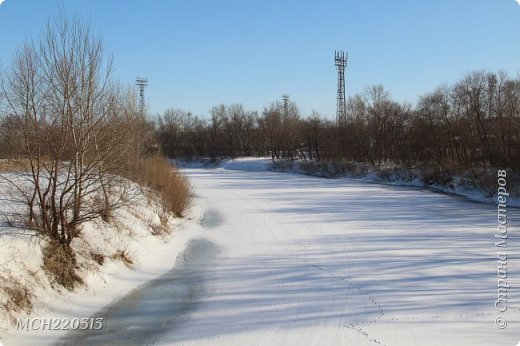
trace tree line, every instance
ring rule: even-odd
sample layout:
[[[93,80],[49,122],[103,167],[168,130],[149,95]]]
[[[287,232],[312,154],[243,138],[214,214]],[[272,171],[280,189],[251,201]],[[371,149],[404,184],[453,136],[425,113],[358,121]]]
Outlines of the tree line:
[[[207,117],[200,117],[178,109],[169,109],[156,118],[156,137],[164,154],[173,157],[209,157],[216,159],[225,157],[252,156],[308,160],[343,160],[367,162],[376,166],[388,161],[408,167],[424,166],[505,167],[519,170],[520,163],[520,78],[510,78],[505,72],[494,73],[485,71],[471,72],[452,85],[444,85],[420,97],[416,105],[393,101],[388,90],[380,85],[367,87],[363,92],[348,98],[346,107],[347,119],[345,123],[337,124],[315,112],[303,117],[295,103],[276,101],[265,107],[261,112],[248,110],[240,104],[214,106]]]

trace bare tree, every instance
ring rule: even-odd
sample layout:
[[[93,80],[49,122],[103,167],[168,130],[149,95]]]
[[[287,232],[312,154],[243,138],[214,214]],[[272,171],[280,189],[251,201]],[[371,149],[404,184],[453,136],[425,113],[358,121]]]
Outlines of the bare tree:
[[[26,44],[16,56],[12,70],[3,76],[1,90],[10,121],[20,136],[11,143],[17,154],[28,162],[29,171],[21,175],[24,181],[12,181],[23,199],[27,209],[26,225],[47,239],[54,250],[45,252],[49,264],[51,256],[59,256],[58,261],[70,271],[57,273],[60,283],[71,288],[78,279],[74,274],[75,260],[70,245],[72,240],[79,236],[82,223],[96,218],[120,204],[121,200],[111,198],[111,190],[116,182],[123,182],[114,172],[128,150],[128,122],[135,114],[123,92],[111,80],[111,61],[104,59],[101,41],[92,36],[88,27],[76,19],[70,20],[63,15],[47,23],[37,44]]]

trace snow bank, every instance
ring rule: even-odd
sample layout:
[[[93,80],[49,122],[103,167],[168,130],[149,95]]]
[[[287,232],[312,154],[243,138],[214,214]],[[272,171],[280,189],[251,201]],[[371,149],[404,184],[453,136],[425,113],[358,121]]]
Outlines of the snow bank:
[[[189,169],[204,168],[222,168],[230,170],[253,171],[269,171],[273,169],[273,160],[266,158],[260,158],[242,157],[244,158],[230,159],[226,159],[213,161],[209,159],[198,159],[192,160],[174,159],[170,159],[170,162],[179,168]]]
[[[214,167],[221,167],[225,169],[248,171],[275,171],[302,174],[331,178],[341,178],[356,179],[365,182],[382,184],[394,186],[403,186],[427,188],[433,191],[463,197],[473,201],[489,204],[498,204],[497,195],[489,196],[489,194],[470,182],[469,180],[459,176],[454,177],[452,182],[446,185],[436,184],[426,184],[419,174],[413,175],[398,169],[395,165],[385,170],[383,174],[363,163],[355,163],[348,167],[342,167],[331,162],[309,163],[298,160],[276,160],[274,163],[272,159],[266,158],[237,158],[232,160],[224,160]],[[508,206],[520,208],[520,198],[508,198]],[[190,168],[200,168],[198,167],[187,167]]]
[[[240,158],[233,160],[227,160],[223,162],[222,167],[229,170],[255,171],[259,172],[264,171],[269,171],[273,169],[273,162],[271,159],[263,158]]]
[[[109,224],[99,221],[85,224],[80,238],[75,239],[71,245],[76,251],[79,271],[86,285],[71,292],[64,289],[53,288],[42,269],[41,239],[35,238],[31,232],[7,227],[3,224],[0,233],[0,306],[6,302],[7,297],[1,288],[6,285],[5,278],[15,279],[24,286],[29,287],[33,302],[33,311],[29,316],[22,314],[10,316],[0,309],[0,340],[5,345],[38,345],[51,344],[68,331],[30,331],[16,330],[16,326],[9,322],[14,317],[46,318],[79,318],[90,317],[98,310],[112,301],[119,298],[144,283],[161,275],[173,267],[177,256],[191,238],[199,234],[200,226],[191,220],[200,220],[202,214],[196,206],[189,211],[187,220],[171,220],[169,226],[172,231],[169,235],[152,235],[153,226],[159,224],[159,207],[142,194],[130,206],[124,207],[115,212],[113,223]],[[115,258],[118,252],[124,252],[133,262],[125,264]],[[101,254],[104,258],[103,266],[99,266],[92,260],[92,254]],[[8,201],[3,198],[0,202],[0,211],[6,209]],[[0,190],[6,187],[0,185]]]

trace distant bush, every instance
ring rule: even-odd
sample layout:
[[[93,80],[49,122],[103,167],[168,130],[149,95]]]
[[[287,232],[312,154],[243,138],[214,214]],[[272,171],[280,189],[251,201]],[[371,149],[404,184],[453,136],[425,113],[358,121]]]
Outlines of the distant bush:
[[[466,184],[474,185],[487,194],[488,198],[494,196],[497,192],[498,183],[497,182],[497,168],[474,168],[472,169],[466,170],[462,176]],[[510,170],[507,170],[507,184],[508,192],[511,197],[520,197],[520,175]]]
[[[449,184],[452,182],[453,178],[456,174],[456,170],[452,168],[448,167],[434,166],[428,166],[421,169],[422,177],[423,182],[427,185],[432,185],[436,184],[444,186]]]
[[[414,170],[403,167],[396,166],[392,168],[387,168],[379,170],[376,174],[379,179],[390,182],[395,181],[411,181],[415,179],[417,175],[420,175],[420,172],[414,172]]]
[[[294,167],[294,161],[292,160],[277,160],[273,162],[273,169],[277,171],[291,171]]]
[[[337,160],[328,160],[326,161],[303,161],[299,162],[299,168],[303,173],[311,175],[315,175],[325,177],[331,177],[349,175],[358,176],[362,176],[368,174],[368,166],[362,163],[349,161]]]

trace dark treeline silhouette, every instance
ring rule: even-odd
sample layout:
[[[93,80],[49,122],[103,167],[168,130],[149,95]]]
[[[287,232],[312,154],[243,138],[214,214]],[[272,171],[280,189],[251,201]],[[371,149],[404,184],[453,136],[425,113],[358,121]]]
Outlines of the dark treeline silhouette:
[[[480,166],[507,167],[518,171],[520,164],[520,78],[510,78],[505,72],[495,73],[481,71],[471,73],[451,86],[443,86],[421,97],[415,107],[407,103],[401,104],[391,99],[388,92],[380,85],[368,87],[361,93],[350,97],[347,102],[347,123],[338,125],[314,112],[307,117],[302,116],[294,103],[274,102],[259,112],[246,110],[240,103],[229,106],[221,105],[213,107],[208,118],[201,118],[180,110],[168,110],[157,120],[157,138],[165,155],[172,157],[210,157],[214,159],[225,157],[250,156],[265,156],[276,158],[311,160],[339,160],[362,161],[377,165],[387,161],[408,167],[423,165],[445,167],[471,167]]]

